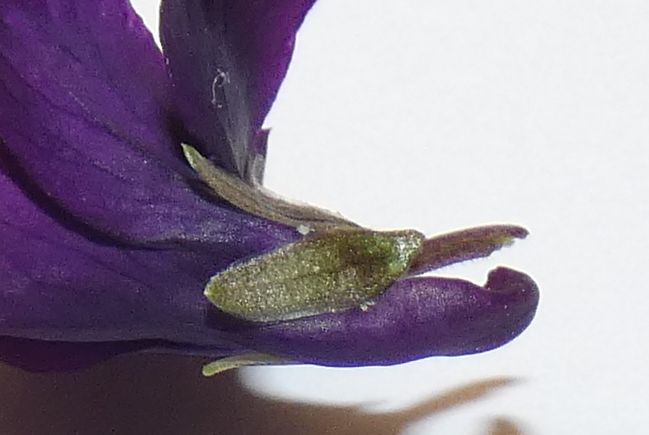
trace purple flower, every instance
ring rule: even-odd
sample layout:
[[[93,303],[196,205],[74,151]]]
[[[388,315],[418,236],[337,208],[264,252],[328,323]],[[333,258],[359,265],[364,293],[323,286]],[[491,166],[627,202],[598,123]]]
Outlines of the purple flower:
[[[514,225],[484,227],[426,240],[378,293],[342,310],[337,298],[305,316],[287,306],[289,320],[259,321],[226,314],[202,294],[211,278],[245,263],[314,238],[303,230],[326,235],[354,225],[320,212],[273,202],[261,189],[267,134],[260,128],[285,74],[291,55],[296,31],[315,0],[166,0],[161,3],[161,28],[164,56],[127,0],[1,0],[0,11],[0,360],[30,370],[66,370],[87,366],[117,354],[140,351],[201,355],[215,359],[263,354],[282,361],[337,366],[389,365],[435,355],[457,355],[484,351],[502,345],[520,333],[532,321],[539,293],[530,277],[504,267],[492,271],[484,288],[459,279],[411,276],[451,263],[484,256],[527,233]],[[284,275],[294,270],[283,263],[269,263]],[[344,263],[342,267],[377,269],[363,260],[361,266]],[[245,206],[244,195],[254,197],[253,206]],[[328,244],[315,253],[330,255]]]

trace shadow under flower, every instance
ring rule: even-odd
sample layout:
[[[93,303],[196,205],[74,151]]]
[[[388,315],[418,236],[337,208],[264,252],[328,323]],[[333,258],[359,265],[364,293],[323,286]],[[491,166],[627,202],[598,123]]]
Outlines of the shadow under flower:
[[[498,417],[491,422],[491,426],[487,435],[524,435],[525,432],[519,427],[519,425],[508,418],[504,417]]]
[[[121,357],[84,371],[69,373],[33,374],[5,366],[0,367],[1,396],[0,415],[0,432],[7,435],[40,434],[129,434],[152,433],[160,434],[279,435],[355,435],[360,434],[397,435],[414,422],[483,398],[490,393],[514,382],[509,378],[493,378],[460,386],[404,410],[393,412],[371,413],[360,408],[307,404],[256,396],[240,385],[234,372],[227,372],[209,380],[201,376],[199,362],[188,358],[150,355]],[[491,435],[509,435],[522,433],[508,419],[495,419],[487,433]]]

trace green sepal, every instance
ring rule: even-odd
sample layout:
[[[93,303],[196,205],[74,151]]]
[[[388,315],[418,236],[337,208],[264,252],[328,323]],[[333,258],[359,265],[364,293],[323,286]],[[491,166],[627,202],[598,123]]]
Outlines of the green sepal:
[[[213,376],[228,370],[239,368],[247,366],[266,365],[286,364],[289,362],[282,358],[272,355],[260,353],[250,353],[223,358],[209,363],[203,366],[202,370],[202,374],[207,377]]]
[[[388,232],[379,232],[362,229],[338,229],[332,231],[317,233],[302,240],[285,246],[271,252],[232,266],[211,278],[205,289],[205,296],[220,310],[238,318],[255,322],[269,322],[289,320],[318,314],[336,312],[360,306],[381,294],[397,279],[404,274],[421,251],[424,237],[421,233],[411,230]]]
[[[258,185],[248,183],[241,179],[216,166],[190,145],[182,144],[183,154],[190,165],[196,172],[202,181],[219,197],[236,207],[248,213],[276,222],[295,227],[301,232],[323,231],[344,227],[357,229],[358,225],[333,212],[305,204],[293,202],[280,197]]]

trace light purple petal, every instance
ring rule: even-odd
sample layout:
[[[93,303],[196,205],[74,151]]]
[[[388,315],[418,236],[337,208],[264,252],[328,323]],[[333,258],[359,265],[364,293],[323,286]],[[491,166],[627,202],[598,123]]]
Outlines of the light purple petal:
[[[187,141],[221,166],[250,180],[249,168],[256,155],[265,156],[254,146],[254,140],[285,76],[292,53],[296,31],[315,0],[163,0],[161,8],[161,34],[165,55],[168,59],[174,87],[176,104],[180,109],[180,116],[187,129]]]
[[[537,287],[528,276],[510,269],[500,268],[491,272],[484,288],[463,280],[443,278],[414,278],[396,282],[386,293],[376,300],[375,305],[334,314],[323,315],[260,327],[252,327],[239,330],[239,334],[246,339],[239,342],[261,351],[286,357],[290,360],[329,366],[356,366],[397,364],[431,356],[468,354],[482,352],[502,345],[520,334],[529,324],[534,316],[539,296]]]

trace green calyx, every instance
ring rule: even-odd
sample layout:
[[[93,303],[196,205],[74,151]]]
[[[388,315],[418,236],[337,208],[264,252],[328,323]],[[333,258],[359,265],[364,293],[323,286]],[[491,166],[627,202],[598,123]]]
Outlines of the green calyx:
[[[336,312],[360,306],[381,294],[397,279],[405,273],[420,252],[425,237],[415,230],[386,232],[345,228],[315,234],[299,241],[233,266],[212,277],[205,289],[205,296],[219,309],[235,317],[254,322],[266,322],[281,321],[325,313]]]
[[[379,232],[363,228],[339,215],[323,209],[293,202],[281,198],[252,181],[247,182],[216,166],[191,146],[183,144],[182,148],[187,161],[213,193],[244,212],[293,227],[305,237],[300,241],[286,245],[276,250],[233,265],[212,277],[205,288],[204,294],[218,309],[235,317],[254,322],[276,322],[356,308],[365,309],[397,279],[422,273],[454,263],[487,256],[518,238],[523,238],[528,234],[524,228],[510,225],[492,225],[454,232],[425,240],[422,234],[413,230]],[[225,359],[214,363],[213,370],[252,363],[252,358],[235,360]]]
[[[318,208],[285,200],[259,186],[248,183],[216,166],[191,146],[182,144],[183,152],[187,160],[202,180],[216,195],[245,212],[294,227],[303,234],[309,234],[306,238],[271,252],[232,266],[211,278],[205,289],[205,296],[220,310],[233,316],[253,322],[269,322],[287,320],[358,307],[379,295],[408,270],[417,255],[421,252],[425,236],[413,230],[381,232],[364,229],[337,214]]]

